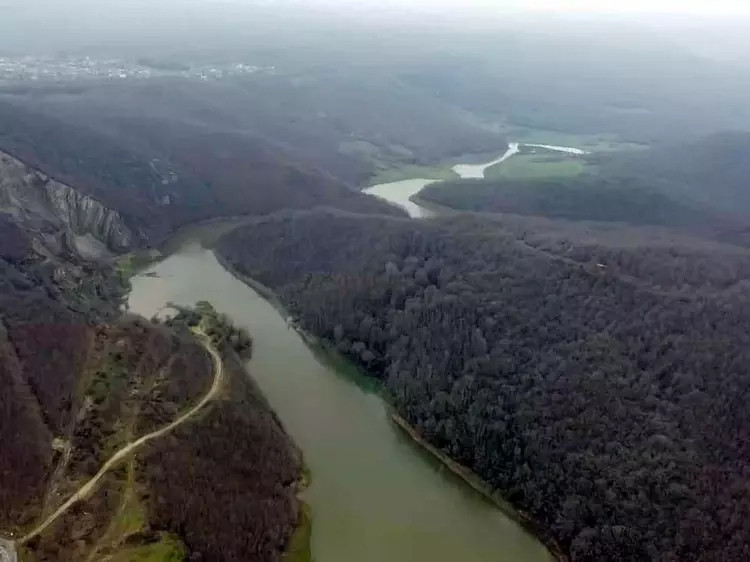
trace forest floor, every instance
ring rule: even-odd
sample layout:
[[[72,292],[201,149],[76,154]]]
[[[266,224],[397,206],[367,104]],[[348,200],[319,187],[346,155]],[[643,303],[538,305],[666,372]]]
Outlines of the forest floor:
[[[84,484],[64,503],[57,510],[31,531],[17,542],[22,545],[40,534],[71,508],[74,504],[89,497],[95,490],[102,477],[110,470],[123,460],[151,441],[168,434],[194,417],[210,402],[216,397],[220,390],[224,376],[223,362],[219,353],[210,342],[208,336],[197,330],[195,332],[202,344],[212,357],[214,364],[214,377],[212,385],[209,390],[198,403],[170,424],[156,431],[143,436],[129,443],[116,452],[89,481]]]

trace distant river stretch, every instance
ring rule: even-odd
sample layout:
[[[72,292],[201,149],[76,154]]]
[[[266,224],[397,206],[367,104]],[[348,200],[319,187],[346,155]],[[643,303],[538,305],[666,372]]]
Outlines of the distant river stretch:
[[[387,201],[406,210],[411,218],[428,218],[434,216],[435,212],[420,206],[411,201],[411,197],[419,193],[422,189],[437,180],[421,178],[415,178],[406,180],[381,184],[366,188],[364,192]],[[482,164],[456,164],[452,169],[461,179],[482,179],[487,169],[507,160],[520,152],[521,144],[515,142],[509,144],[507,151],[501,156]],[[582,150],[577,148],[551,145],[525,143],[523,146],[533,147],[579,155],[587,154]]]

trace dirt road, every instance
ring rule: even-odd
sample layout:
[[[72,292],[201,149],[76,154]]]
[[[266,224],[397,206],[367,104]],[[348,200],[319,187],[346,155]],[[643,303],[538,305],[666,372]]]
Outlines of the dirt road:
[[[33,530],[17,542],[22,545],[26,543],[41,533],[46,529],[77,502],[86,499],[95,489],[102,477],[113,467],[150,441],[158,438],[172,431],[193,417],[204,407],[215,398],[220,389],[224,374],[222,361],[218,351],[214,349],[207,337],[199,332],[198,336],[206,349],[212,357],[214,365],[214,379],[211,387],[198,404],[170,424],[159,430],[143,436],[120,449],[102,466],[98,473],[87,482],[51,515]],[[0,562],[4,562],[2,555],[0,550]]]

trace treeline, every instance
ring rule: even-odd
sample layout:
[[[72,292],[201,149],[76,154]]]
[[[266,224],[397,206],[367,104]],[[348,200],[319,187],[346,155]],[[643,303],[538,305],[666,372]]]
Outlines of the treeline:
[[[4,446],[0,449],[0,528],[7,530],[17,529],[31,522],[40,515],[45,482],[52,459],[52,452],[49,448],[52,436],[42,416],[31,388],[23,376],[22,367],[8,339],[4,328],[0,328],[0,438]]]
[[[399,411],[432,443],[479,474],[516,506],[526,512],[577,562],[626,561],[732,562],[748,559],[750,494],[745,482],[750,463],[746,432],[750,415],[744,405],[750,390],[748,378],[750,293],[736,283],[735,272],[745,270],[750,258],[742,248],[717,245],[700,261],[700,248],[653,248],[653,260],[636,245],[576,249],[576,237],[556,240],[524,239],[519,223],[505,229],[500,221],[484,221],[468,217],[425,222],[380,218],[359,219],[323,213],[305,213],[238,229],[222,238],[217,249],[238,270],[273,288],[304,328],[324,338],[385,383]],[[727,265],[700,278],[701,264],[723,260]]]
[[[209,142],[200,141],[209,158],[222,153],[227,146],[254,159],[253,151],[261,147],[285,160],[321,170],[348,184],[360,185],[380,167],[409,164],[429,164],[460,154],[494,151],[505,144],[505,137],[467,118],[465,110],[403,80],[395,73],[377,63],[354,66],[331,61],[329,53],[321,63],[311,66],[308,62],[282,73],[261,73],[211,82],[153,77],[145,81],[98,82],[67,88],[65,103],[53,94],[60,90],[60,85],[37,84],[8,97],[14,104],[102,133],[121,146],[127,145],[132,152],[159,158],[156,170],[171,164],[179,165],[184,146],[203,136],[232,137],[232,143],[214,150]],[[243,180],[255,185],[255,177],[250,173]],[[166,159],[167,152],[178,158],[173,163]]]

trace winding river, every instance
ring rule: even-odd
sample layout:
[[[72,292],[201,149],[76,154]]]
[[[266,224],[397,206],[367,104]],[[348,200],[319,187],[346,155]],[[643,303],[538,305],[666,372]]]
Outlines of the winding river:
[[[406,210],[411,218],[430,218],[436,213],[411,201],[412,197],[417,194],[426,186],[439,180],[421,178],[415,178],[406,180],[381,184],[366,188],[364,192],[387,201]],[[540,144],[522,144],[515,142],[508,144],[508,149],[502,156],[482,164],[457,164],[451,169],[462,179],[482,179],[487,169],[503,162],[519,153],[522,146],[526,146],[577,155],[583,155],[587,152],[577,148],[561,146]]]
[[[496,159],[479,165],[459,164],[452,168],[457,175],[463,179],[480,179],[484,178],[485,171],[492,166],[502,163],[520,152],[520,147],[519,143],[510,143],[508,149],[503,155]]]
[[[422,449],[391,421],[389,408],[370,381],[358,374],[346,363],[310,348],[272,305],[222,267],[211,250],[203,245],[228,225],[217,224],[188,230],[175,239],[168,256],[133,279],[128,308],[149,318],[169,302],[188,306],[204,299],[252,333],[255,353],[248,368],[304,455],[314,479],[305,496],[313,511],[312,553],[315,562],[552,562],[550,552],[535,538]],[[413,217],[429,216],[429,212],[407,200],[432,180],[414,179],[368,190],[406,208]]]
[[[313,557],[316,562],[547,562],[552,558],[544,546],[410,440],[390,419],[388,406],[369,383],[345,365],[313,351],[270,303],[223,268],[212,252],[201,245],[200,238],[187,235],[171,255],[134,278],[128,306],[133,311],[149,318],[170,301],[188,306],[204,299],[250,331],[254,339],[254,356],[248,367],[288,430],[303,451],[314,480],[305,495],[313,510]]]

